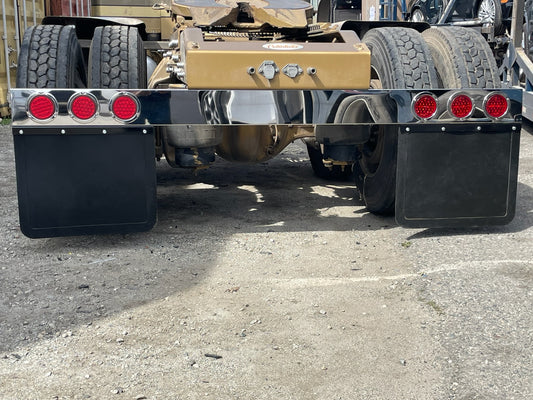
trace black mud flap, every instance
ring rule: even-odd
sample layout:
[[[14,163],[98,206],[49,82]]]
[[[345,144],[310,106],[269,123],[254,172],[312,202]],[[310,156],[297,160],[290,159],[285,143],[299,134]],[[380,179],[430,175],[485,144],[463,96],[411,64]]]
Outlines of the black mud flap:
[[[23,127],[13,127],[20,222],[22,233],[31,238],[110,233],[127,233],[150,230],[156,222],[156,182],[153,128],[147,127],[98,127],[33,128]]]
[[[413,125],[400,128],[398,150],[396,205],[396,218],[399,225],[407,227],[465,227],[508,224],[513,218],[515,213],[520,134],[520,124],[484,124],[438,125],[439,132],[435,132],[435,125]]]

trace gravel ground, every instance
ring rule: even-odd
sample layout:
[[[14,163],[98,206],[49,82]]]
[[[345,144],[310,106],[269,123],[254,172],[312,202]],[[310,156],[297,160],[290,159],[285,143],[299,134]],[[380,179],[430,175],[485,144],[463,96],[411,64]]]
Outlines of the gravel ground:
[[[516,219],[505,227],[469,230],[403,229],[393,219],[370,216],[354,196],[354,186],[321,181],[313,176],[303,146],[294,144],[275,160],[259,165],[236,165],[222,161],[197,175],[158,165],[158,224],[150,233],[30,240],[19,233],[12,142],[8,127],[0,127],[0,385],[0,399],[470,399],[533,399],[533,291],[533,130],[523,133]]]

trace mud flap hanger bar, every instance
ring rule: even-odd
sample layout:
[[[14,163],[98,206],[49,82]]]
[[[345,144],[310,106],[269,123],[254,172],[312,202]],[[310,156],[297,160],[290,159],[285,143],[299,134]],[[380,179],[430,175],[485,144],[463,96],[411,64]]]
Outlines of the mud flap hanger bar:
[[[139,100],[140,108],[137,119],[130,123],[124,123],[113,116],[110,104],[119,91],[113,90],[38,90],[54,98],[58,113],[41,123],[29,117],[27,103],[36,90],[12,89],[13,128],[21,229],[29,237],[44,237],[91,233],[132,232],[150,229],[156,220],[154,129],[149,125],[184,124],[217,124],[226,125],[238,123],[275,124],[314,124],[320,140],[352,146],[367,140],[372,126],[395,125],[398,129],[386,130],[398,136],[396,218],[401,226],[419,227],[505,224],[512,219],[515,209],[520,128],[521,90],[498,90],[509,99],[510,109],[498,122],[485,117],[464,121],[452,120],[442,105],[438,118],[430,121],[418,121],[412,114],[412,99],[421,91],[371,91],[291,92],[269,97],[276,120],[264,120],[264,116],[251,114],[249,121],[235,121],[230,118],[239,107],[246,107],[246,102],[237,102],[240,92],[230,91],[147,90],[127,92]],[[69,115],[69,100],[73,95],[88,92],[99,101],[99,114],[89,123],[83,123]],[[490,91],[468,90],[468,94],[478,106]],[[341,101],[346,101],[348,113],[346,119],[335,114]],[[449,96],[448,91],[430,91],[445,104]],[[219,113],[208,113],[208,107],[215,107]],[[287,103],[280,101],[284,97],[291,100]]]
[[[171,89],[167,90],[128,90],[122,92],[131,94],[139,100],[140,108],[139,116],[128,125],[210,124],[214,125],[245,124],[269,125],[274,124],[313,124],[330,125],[385,124],[399,124],[422,123],[415,118],[412,109],[412,100],[421,90],[315,91],[209,91]],[[124,123],[115,119],[110,109],[110,102],[120,91],[110,89],[100,90],[38,89],[38,93],[47,93],[57,101],[59,109],[56,117],[47,124],[57,126],[88,126],[82,122],[72,120],[67,109],[69,100],[74,94],[89,93],[99,100],[99,112],[95,119],[91,121],[91,125],[111,125],[124,126]],[[36,93],[36,89],[11,89],[11,105],[14,125],[19,126],[33,125],[44,126],[30,119],[27,113],[27,105],[29,97]],[[496,90],[505,95],[510,101],[510,111],[503,122],[513,122],[520,118],[522,93],[519,89]],[[439,111],[433,120],[423,122],[439,124],[447,122],[446,103],[451,94],[458,91],[440,90],[431,91],[439,100]],[[339,104],[348,98],[363,105],[352,119],[339,120],[336,116]],[[472,89],[461,93],[467,93],[481,107],[482,99],[495,90],[478,90]],[[261,92],[261,111],[270,106],[272,111],[267,118],[263,112],[254,111],[260,108],[252,100]],[[235,115],[246,115],[246,120],[231,118]],[[214,106],[217,112],[209,112]]]

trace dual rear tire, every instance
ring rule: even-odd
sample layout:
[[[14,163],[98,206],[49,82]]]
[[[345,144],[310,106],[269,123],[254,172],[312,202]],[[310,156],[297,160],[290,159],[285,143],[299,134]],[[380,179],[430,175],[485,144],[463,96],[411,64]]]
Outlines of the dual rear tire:
[[[87,86],[87,75],[82,52],[73,26],[49,25],[37,25],[26,29],[23,38],[18,63],[16,82],[17,88],[82,88]]]
[[[424,31],[422,35],[430,50],[433,58],[440,61],[435,64],[439,82],[439,87],[446,88],[501,88],[501,81],[497,65],[490,47],[484,38],[475,30],[462,27],[451,27],[434,27]]]
[[[139,35],[137,28],[125,26],[105,26],[96,28],[93,37],[89,54],[89,87],[96,88],[128,89],[132,88],[147,88],[146,56],[142,40]]]
[[[363,42],[368,46],[371,52],[371,84],[372,88],[395,89],[429,89],[437,87],[437,77],[434,64],[428,47],[419,32],[408,28],[387,27],[370,30],[363,38]],[[398,141],[398,132],[396,126],[386,126],[382,125],[376,127],[368,142],[358,147],[359,160],[354,165],[355,183],[368,210],[377,214],[389,214],[394,213],[396,185],[396,172]]]
[[[88,74],[82,51],[73,26],[51,25],[37,25],[27,29],[24,34],[18,64],[16,86],[20,88],[82,88],[86,87],[99,88],[146,88],[147,84],[146,69],[146,58],[142,40],[138,33],[137,28],[124,26],[106,26],[96,28],[94,34],[89,53],[88,66]]]
[[[408,28],[389,27],[370,30],[363,38],[363,42],[371,49],[372,88],[399,89],[475,88],[497,88],[501,86],[499,74],[491,49],[482,36],[474,30],[462,27],[434,27],[420,33]],[[369,141],[358,148],[360,158],[354,165],[355,183],[368,210],[377,214],[393,214],[395,206],[397,153],[398,149],[398,129],[392,126],[378,126]]]

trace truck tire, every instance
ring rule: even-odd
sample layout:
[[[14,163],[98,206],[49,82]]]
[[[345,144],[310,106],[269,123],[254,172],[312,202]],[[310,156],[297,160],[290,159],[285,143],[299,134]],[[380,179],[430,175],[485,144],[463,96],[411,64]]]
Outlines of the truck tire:
[[[501,88],[501,82],[497,65],[490,47],[482,35],[475,30],[463,27],[433,27],[421,33],[428,45],[435,60],[440,60],[435,64],[441,87],[446,88]]]
[[[387,27],[370,30],[363,38],[363,42],[371,49],[371,86],[375,88],[398,89],[429,89],[437,86],[437,77],[430,51],[419,32],[409,28]],[[398,135],[398,129],[390,126],[378,126],[372,134],[370,140],[359,148],[360,160],[354,164],[354,171],[356,184],[368,210],[377,214],[389,214],[394,213],[396,185],[396,174]]]
[[[333,22],[331,17],[331,10],[332,4],[331,0],[322,0],[318,2],[317,15],[317,22]]]
[[[330,168],[325,165],[323,161],[323,154],[318,143],[316,146],[312,143],[306,143],[307,149],[310,161],[314,174],[319,178],[332,181],[348,181],[352,175],[352,165],[347,165],[343,166],[339,165],[334,165]]]
[[[87,86],[87,75],[82,52],[73,26],[49,25],[36,25],[25,30],[19,57],[16,80],[16,86],[20,88],[82,88]]]
[[[147,88],[146,56],[142,40],[138,33],[137,28],[125,26],[103,26],[95,29],[89,52],[89,87],[96,88],[130,89],[135,88]]]

